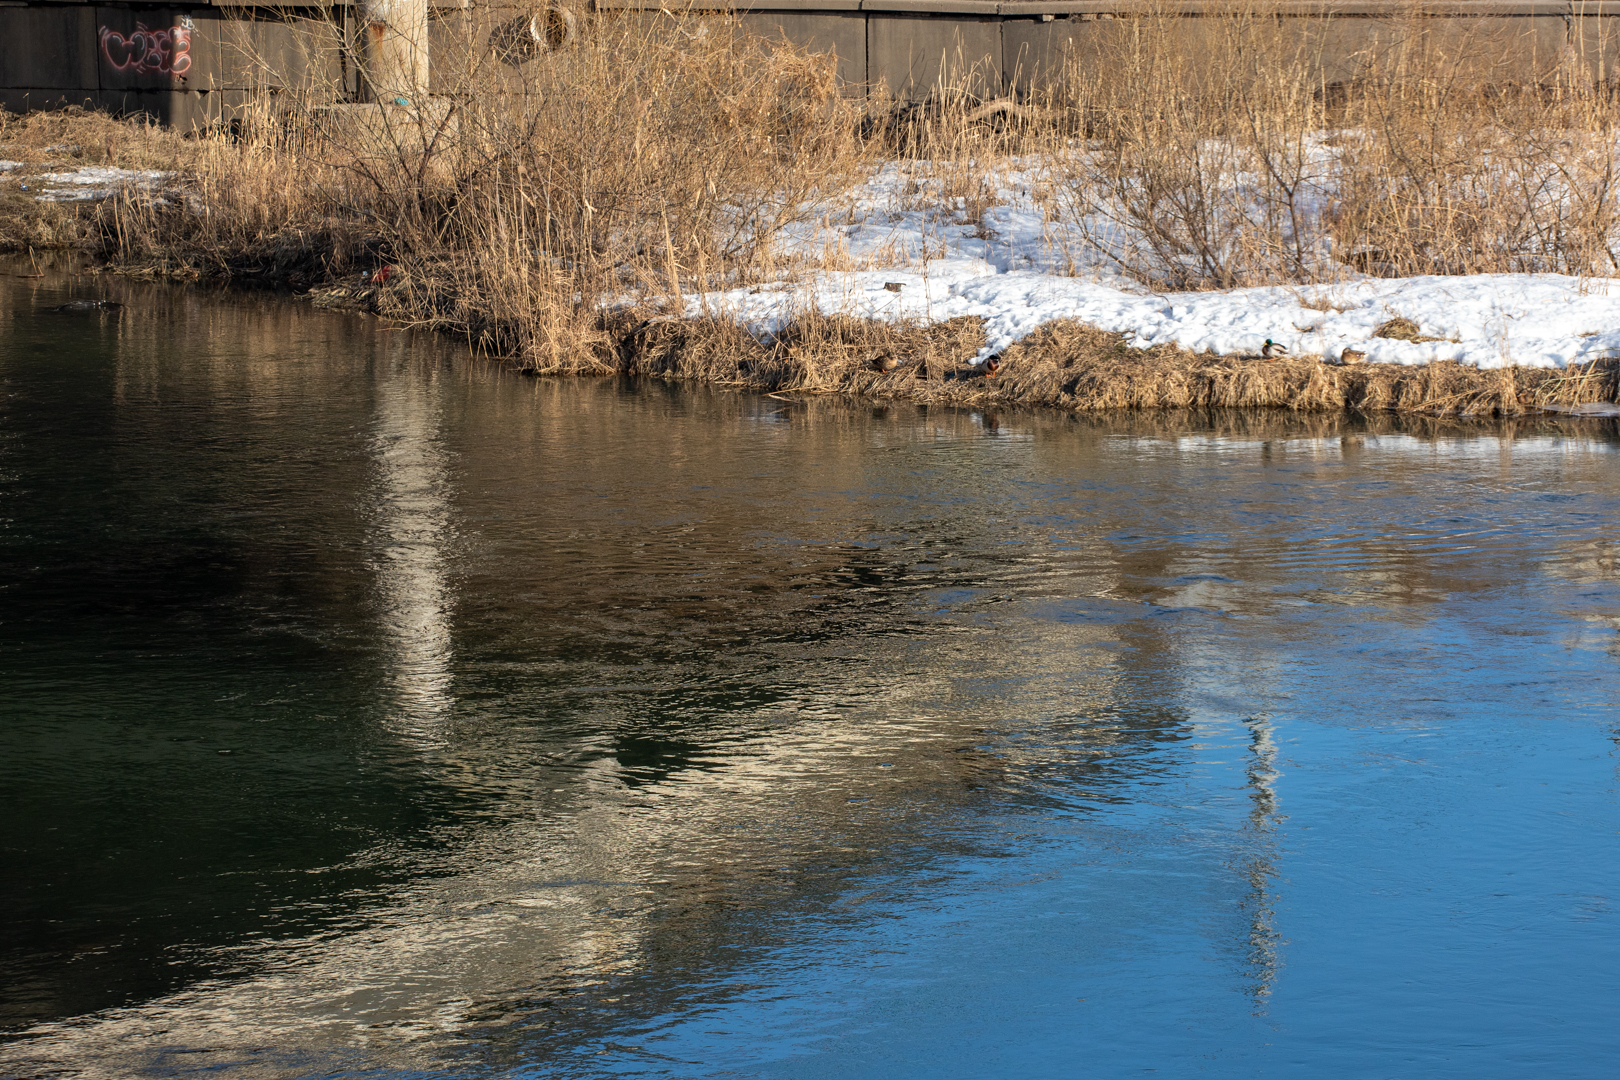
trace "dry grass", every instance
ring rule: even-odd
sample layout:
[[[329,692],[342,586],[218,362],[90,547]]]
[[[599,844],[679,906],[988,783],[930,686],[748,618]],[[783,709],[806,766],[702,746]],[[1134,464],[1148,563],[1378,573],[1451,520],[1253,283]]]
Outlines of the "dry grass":
[[[1007,351],[993,379],[966,364],[984,341],[973,319],[923,327],[804,312],[770,340],[759,342],[721,314],[678,319],[687,298],[721,286],[781,280],[805,265],[781,246],[789,227],[818,217],[883,157],[904,157],[919,204],[956,223],[981,223],[1010,168],[1036,169],[1050,215],[1064,215],[1092,251],[1155,287],[1200,288],[1271,282],[1325,284],[1352,269],[1380,273],[1545,269],[1613,273],[1615,97],[1563,67],[1534,87],[1505,88],[1475,42],[1437,38],[1416,18],[1346,71],[1329,72],[1327,40],[1250,9],[1214,18],[1136,18],[1095,36],[1052,95],[1024,104],[988,100],[972,76],[920,106],[854,102],[839,94],[827,59],[747,36],[732,18],[598,19],[575,45],[537,60],[493,54],[478,37],[463,42],[462,65],[430,107],[332,106],[311,96],[283,95],[229,132],[196,139],[83,113],[34,116],[0,123],[0,156],[34,162],[77,146],[77,162],[172,170],[185,180],[186,200],[132,191],[92,208],[51,206],[0,187],[0,245],[85,244],[122,269],[308,289],[318,303],[362,307],[404,322],[451,332],[534,373],[629,373],[786,392],[839,393],[969,404],[1052,405],[1071,410],[1268,408],[1516,415],[1538,406],[1616,399],[1614,362],[1563,372],[1264,361],[1125,347],[1121,336],[1076,324],[1052,324]]]
[[[98,234],[94,209],[80,204],[39,201],[33,192],[22,190],[16,177],[42,169],[69,170],[89,165],[115,165],[126,169],[186,170],[200,147],[177,134],[150,123],[121,121],[100,113],[73,107],[57,112],[40,112],[19,116],[0,110],[0,159],[25,165],[0,181],[0,252],[75,247],[91,243]]]
[[[1144,351],[1126,347],[1121,336],[1077,323],[1054,323],[1008,351],[999,384],[1010,397],[1046,393],[1064,407],[1081,411],[1178,408],[1282,408],[1294,411],[1392,411],[1465,416],[1516,416],[1549,404],[1612,400],[1620,389],[1620,360],[1561,370],[1523,368],[1481,370],[1448,361],[1413,366],[1386,364],[1338,366],[1311,359],[1256,360],[1191,353],[1168,345]]]
[[[1346,49],[1333,20],[1274,19],[1261,3],[1194,20],[1172,15],[1124,20],[1076,56],[1055,104],[1086,137],[1085,152],[1049,154],[1069,213],[1080,225],[1085,243],[1143,282],[1170,289],[1224,288],[1249,284],[1321,282],[1351,270],[1384,276],[1536,271],[1612,275],[1620,266],[1616,164],[1620,159],[1620,98],[1569,50],[1552,61],[1534,55],[1521,32],[1499,24],[1412,16],[1379,24],[1378,36]]]
[[[37,165],[96,165],[115,164],[122,168],[167,169],[193,161],[199,142],[145,120],[123,120],[72,105],[62,110],[19,115],[0,111],[0,158]]]
[[[985,339],[977,319],[961,318],[933,324],[883,322],[810,312],[793,320],[768,342],[760,342],[725,318],[637,323],[619,337],[619,371],[698,380],[776,391],[856,393],[870,396],[925,397],[951,379],[960,378]]]
[[[1196,354],[1169,344],[1143,350],[1125,345],[1125,336],[1077,322],[1052,322],[1003,353],[995,376],[969,363],[985,340],[978,320],[964,317],[928,326],[810,315],[792,321],[771,342],[760,342],[727,318],[673,320],[620,312],[604,322],[600,332],[610,344],[599,355],[598,370],[800,395],[835,394],[979,407],[1054,407],[1083,414],[1125,410],[1284,410],[1294,413],[1394,413],[1500,419],[1533,415],[1546,406],[1620,400],[1620,358],[1560,370],[1528,368],[1482,370],[1455,363],[1334,365],[1311,359],[1268,360]],[[887,357],[900,363],[884,372]]]
[[[250,139],[209,138],[195,159],[190,188],[204,212],[131,194],[103,206],[102,252],[113,263],[161,267],[166,272],[326,286],[326,300],[359,299],[402,321],[465,334],[477,347],[549,371],[596,370],[607,342],[596,325],[603,308],[630,296],[674,305],[696,288],[773,277],[779,269],[778,237],[854,182],[863,163],[854,104],[838,95],[828,60],[746,35],[734,19],[598,19],[588,36],[539,62],[506,63],[471,35],[459,52],[464,68],[441,76],[453,85],[425,106],[340,106],[295,96],[237,126]],[[388,288],[372,289],[371,276],[386,265]]]

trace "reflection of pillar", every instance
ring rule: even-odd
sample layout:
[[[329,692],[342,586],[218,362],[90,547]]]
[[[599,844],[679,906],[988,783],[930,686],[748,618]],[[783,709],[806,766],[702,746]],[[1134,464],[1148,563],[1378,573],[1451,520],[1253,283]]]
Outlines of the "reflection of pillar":
[[[1249,886],[1249,894],[1245,904],[1250,922],[1249,964],[1254,983],[1251,988],[1258,1012],[1262,1010],[1277,972],[1280,936],[1276,928],[1275,901],[1270,887],[1277,873],[1275,831],[1281,818],[1274,789],[1278,776],[1272,726],[1266,717],[1253,717],[1248,720],[1251,756],[1247,776],[1252,802],[1249,819],[1251,853],[1242,870]]]
[[[429,76],[427,0],[362,0],[360,11],[360,50],[367,94],[373,101],[394,102],[401,100],[417,105],[427,92]]]
[[[439,431],[439,416],[432,385],[408,367],[387,367],[380,374],[373,448],[378,474],[372,529],[378,551],[377,568],[378,607],[395,696],[396,719],[412,737],[433,742],[452,705],[451,589],[447,580],[445,548],[450,534],[449,475]]]

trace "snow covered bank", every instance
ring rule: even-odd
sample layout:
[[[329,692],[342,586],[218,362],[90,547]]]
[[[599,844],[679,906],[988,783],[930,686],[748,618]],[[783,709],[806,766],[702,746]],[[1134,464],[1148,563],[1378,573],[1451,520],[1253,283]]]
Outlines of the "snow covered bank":
[[[1188,293],[1154,293],[1109,268],[1100,253],[1083,249],[1076,228],[1062,224],[1037,173],[1009,170],[1000,177],[991,207],[970,209],[965,198],[935,195],[905,166],[890,164],[818,227],[797,231],[782,253],[804,267],[775,285],[729,290],[691,300],[688,313],[720,312],[738,319],[759,335],[769,335],[806,308],[884,320],[917,319],[932,322],[965,315],[983,318],[988,338],[977,360],[996,354],[1048,322],[1072,318],[1128,336],[1140,348],[1171,342],[1197,352],[1237,355],[1257,353],[1267,338],[1285,345],[1293,355],[1411,365],[1446,359],[1484,369],[1518,366],[1557,368],[1620,353],[1620,280],[1528,274],[1370,278],[1342,266],[1332,284],[1263,287]],[[1426,342],[1375,337],[1375,330],[1397,317],[1412,321]]]
[[[1047,322],[1074,318],[1129,337],[1140,348],[1165,343],[1226,355],[1257,353],[1267,338],[1283,344],[1294,354],[1340,361],[1348,349],[1370,362],[1416,364],[1449,359],[1474,367],[1560,367],[1620,353],[1620,279],[1585,280],[1548,275],[1495,275],[1362,280],[1315,287],[1268,287],[1179,294],[1138,294],[1112,283],[1026,271],[999,272],[986,261],[959,257],[934,260],[922,267],[838,272],[818,271],[802,283],[775,288],[727,291],[707,298],[712,307],[738,317],[758,333],[771,333],[795,311],[813,305],[822,311],[882,319],[916,318],[932,321],[967,315],[985,319],[988,340],[978,359],[998,353]],[[1430,341],[1415,342],[1374,337],[1377,328],[1398,317],[1413,321]]]

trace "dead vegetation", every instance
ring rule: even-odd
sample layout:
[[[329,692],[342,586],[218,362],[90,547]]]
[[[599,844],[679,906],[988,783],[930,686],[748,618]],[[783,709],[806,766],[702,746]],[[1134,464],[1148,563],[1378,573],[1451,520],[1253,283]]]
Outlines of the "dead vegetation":
[[[1456,363],[1332,365],[1315,358],[1262,359],[1196,354],[1169,344],[1142,350],[1127,345],[1124,336],[1077,322],[1052,322],[1001,354],[995,375],[970,362],[985,340],[979,320],[961,317],[928,326],[806,314],[794,320],[768,341],[759,341],[730,319],[637,319],[635,312],[620,312],[602,322],[599,332],[607,344],[592,370],[601,374],[643,375],[777,393],[858,395],[866,398],[976,407],[1052,407],[1085,414],[1124,410],[1230,410],[1281,409],[1296,413],[1397,413],[1501,419],[1534,414],[1550,407],[1620,400],[1620,357],[1566,369],[1522,368],[1483,370]]]
[[[1077,323],[1057,323],[1048,325],[1006,353],[1006,386],[1009,391],[1025,386],[1056,387],[1058,403],[1075,410],[1273,407],[1305,412],[1340,411],[1389,411],[1495,417],[1519,415],[1547,405],[1612,399],[1620,389],[1620,359],[1561,370],[1522,368],[1482,370],[1447,361],[1414,366],[1389,364],[1333,365],[1314,358],[1244,359],[1191,353],[1167,345],[1144,351],[1127,348],[1120,337]]]
[[[922,327],[806,310],[764,341],[718,311],[688,319],[688,300],[721,286],[788,281],[807,264],[783,242],[791,228],[817,218],[879,161],[902,156],[915,171],[917,200],[934,200],[958,223],[981,223],[1013,165],[1038,174],[1036,202],[1075,225],[1092,252],[1153,287],[1204,288],[1279,282],[1315,287],[1346,273],[1449,273],[1535,269],[1581,274],[1613,272],[1617,106],[1611,92],[1561,67],[1545,86],[1504,91],[1475,45],[1435,39],[1418,19],[1349,71],[1327,72],[1324,43],[1249,9],[1216,18],[1137,18],[1097,37],[1052,94],[1017,103],[993,97],[970,77],[919,105],[858,102],[840,93],[827,58],[749,36],[727,17],[598,20],[568,48],[518,57],[465,41],[463,69],[431,107],[342,107],[297,93],[202,139],[72,110],[0,123],[0,157],[169,170],[183,181],[184,196],[132,189],[97,205],[43,204],[0,184],[0,246],[85,245],[120,270],[296,289],[324,305],[359,308],[449,333],[537,375],[628,373],[782,392],[837,393],[967,404],[1049,405],[1085,413],[1114,409],[1386,410],[1511,417],[1544,405],[1616,400],[1615,360],[1561,372],[1248,359],[1126,347],[1124,337],[1074,323],[1051,324],[1004,352],[995,376],[968,364],[985,340],[974,319]],[[1434,340],[1394,319],[1378,333],[1408,341]]]
[[[1610,276],[1620,269],[1616,164],[1620,162],[1620,99],[1591,58],[1612,45],[1598,19],[1569,25],[1570,40],[1562,52],[1539,51],[1527,33],[1499,22],[1429,18],[1416,6],[1347,49],[1332,20],[1278,19],[1263,2],[1234,5],[1220,16],[1185,19],[1174,13],[1123,20],[1090,36],[1085,52],[1075,54],[1053,103],[1087,139],[1088,153],[1049,155],[1066,210],[1081,227],[1082,243],[1147,285],[1175,290],[1326,281],[1349,270],[1376,276],[1531,272]]]
[[[93,209],[69,202],[41,201],[36,191],[23,188],[26,178],[40,170],[69,170],[85,166],[114,165],[121,168],[171,171],[187,167],[197,147],[176,133],[146,122],[119,120],[102,113],[71,107],[57,112],[37,112],[20,116],[0,110],[0,159],[12,165],[0,174],[0,251],[44,250],[84,246],[95,242],[99,234]]]

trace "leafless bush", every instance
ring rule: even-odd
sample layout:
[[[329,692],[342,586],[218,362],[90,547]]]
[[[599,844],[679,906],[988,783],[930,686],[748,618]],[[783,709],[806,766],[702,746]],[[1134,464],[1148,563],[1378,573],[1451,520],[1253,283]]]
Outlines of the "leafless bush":
[[[1329,51],[1331,20],[1275,19],[1262,4],[1194,20],[1172,15],[1121,21],[1085,54],[1073,57],[1064,90],[1066,107],[1085,126],[1086,142],[1055,151],[1052,165],[1086,247],[1147,283],[1169,288],[1221,288],[1247,284],[1329,280],[1345,268],[1386,275],[1528,271],[1611,273],[1616,270],[1616,100],[1569,56],[1539,72],[1494,30],[1414,15],[1382,25],[1365,50],[1347,57]]]
[[[657,294],[671,300],[691,289],[773,273],[781,230],[810,215],[857,176],[856,111],[838,92],[827,59],[747,35],[735,18],[664,15],[648,21],[599,17],[576,35],[527,59],[491,47],[473,28],[436,75],[443,91],[417,104],[334,105],[313,92],[284,95],[235,127],[248,141],[217,136],[194,168],[192,213],[130,199],[109,207],[105,233],[116,257],[197,261],[212,270],[261,259],[267,251],[302,252],[332,274],[388,263],[386,308],[401,318],[465,330],[481,343],[543,367],[597,364],[601,345],[588,328],[604,301]]]

